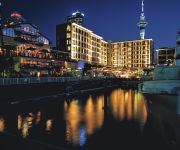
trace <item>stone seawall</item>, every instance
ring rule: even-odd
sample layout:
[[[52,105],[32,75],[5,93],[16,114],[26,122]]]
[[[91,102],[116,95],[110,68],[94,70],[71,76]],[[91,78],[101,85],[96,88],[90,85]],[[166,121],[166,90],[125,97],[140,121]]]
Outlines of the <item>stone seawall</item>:
[[[37,97],[43,97],[56,95],[60,95],[65,96],[82,94],[88,92],[93,92],[105,89],[106,88],[118,87],[127,88],[136,88],[138,83],[137,81],[123,81],[119,79],[102,79],[100,80],[96,79],[92,79],[90,80],[86,80],[69,82],[57,83],[48,83],[34,84],[18,85],[0,86],[0,103],[9,103],[22,100],[25,99],[29,99]]]

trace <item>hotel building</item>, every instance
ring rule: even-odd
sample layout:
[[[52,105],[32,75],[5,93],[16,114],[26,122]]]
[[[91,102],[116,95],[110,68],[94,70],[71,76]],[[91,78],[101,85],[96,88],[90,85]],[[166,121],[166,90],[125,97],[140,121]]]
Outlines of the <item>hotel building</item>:
[[[67,22],[68,23],[57,25],[56,28],[56,46],[58,50],[63,51],[69,53],[69,56],[70,60],[83,61],[90,64],[94,64],[98,65],[111,67],[130,68],[146,68],[150,67],[151,64],[153,64],[153,40],[151,39],[146,39],[136,40],[121,42],[110,42],[106,41],[100,36],[94,33],[90,30],[86,28],[75,19],[71,19],[69,22],[69,18],[76,18],[77,14],[77,12],[72,14],[72,17],[68,17]],[[78,14],[83,14],[79,12],[78,12]]]
[[[153,62],[153,39],[136,40],[121,42],[109,42],[105,41],[102,37],[95,34],[90,30],[86,28],[75,23],[68,23],[66,24],[57,25],[56,31],[57,35],[56,34],[57,40],[57,49],[61,51],[65,51],[69,52],[70,58],[73,60],[79,61],[82,60],[90,64],[95,64],[105,66],[115,67],[138,68],[148,68]]]
[[[79,12],[80,11],[78,11],[74,12],[71,16],[68,16],[67,21],[67,23],[75,23],[79,25],[83,25],[84,21],[84,14]]]
[[[111,48],[112,46],[111,53],[111,66],[113,67],[138,68],[148,68],[153,62],[153,40],[151,39],[146,39],[142,40],[136,40],[121,42],[113,42]]]
[[[65,23],[67,24],[63,24],[57,25],[56,29],[57,49],[61,51],[65,51],[69,52],[70,58],[73,60],[79,61],[80,60],[84,61],[90,64],[94,64],[106,66],[107,64],[107,53],[109,45],[102,37],[95,34],[90,30],[86,28],[75,23]]]

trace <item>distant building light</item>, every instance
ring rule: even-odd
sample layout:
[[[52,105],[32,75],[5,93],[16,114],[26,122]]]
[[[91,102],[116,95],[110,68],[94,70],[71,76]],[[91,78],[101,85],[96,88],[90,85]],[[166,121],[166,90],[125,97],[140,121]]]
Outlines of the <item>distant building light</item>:
[[[22,15],[17,12],[14,12],[9,16],[13,17],[22,18]]]
[[[74,16],[76,15],[76,12],[71,14]]]
[[[85,16],[84,13],[79,13],[81,12],[77,11],[73,13],[72,12],[72,16],[76,16],[78,14],[82,14],[80,15]]]

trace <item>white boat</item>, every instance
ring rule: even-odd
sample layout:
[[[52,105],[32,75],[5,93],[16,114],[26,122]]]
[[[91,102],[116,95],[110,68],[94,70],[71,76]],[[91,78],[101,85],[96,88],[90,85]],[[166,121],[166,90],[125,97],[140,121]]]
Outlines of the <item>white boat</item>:
[[[139,85],[139,90],[146,94],[165,95],[177,95],[177,97],[180,93],[180,31],[177,40],[176,57],[176,63],[174,66],[170,66],[170,65],[158,67],[154,69],[154,74],[152,78],[153,79],[149,81],[145,81],[140,84]]]
[[[178,66],[165,66],[163,67],[159,67],[154,69],[154,74],[153,79],[148,81],[144,81],[140,84],[139,85],[139,90],[143,92],[143,93],[156,94],[170,94],[174,95],[179,93],[180,89],[180,67]]]

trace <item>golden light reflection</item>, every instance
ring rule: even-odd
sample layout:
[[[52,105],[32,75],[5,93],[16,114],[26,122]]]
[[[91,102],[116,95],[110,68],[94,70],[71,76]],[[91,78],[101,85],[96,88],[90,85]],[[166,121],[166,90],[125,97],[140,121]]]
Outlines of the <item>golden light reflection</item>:
[[[127,114],[127,118],[128,120],[132,119],[132,108],[133,110],[132,104],[133,100],[132,102],[132,93],[131,89],[128,93],[127,103],[126,106]]]
[[[36,119],[36,124],[38,124],[41,120],[41,112],[37,112]]]
[[[98,98],[96,102],[96,109],[95,113],[96,117],[96,128],[101,128],[103,124],[104,120],[104,112],[102,108],[103,108],[104,96],[102,96]]]
[[[18,116],[18,125],[17,123],[18,130],[22,129],[22,118],[20,114]]]
[[[22,137],[25,138],[29,135],[29,129],[28,122],[26,121],[24,121],[22,127]]]
[[[22,120],[23,120],[22,123],[22,128],[21,126],[22,133],[22,137],[25,138],[29,135],[29,130],[33,125],[34,116],[33,113],[29,113],[27,117],[24,119],[20,119]],[[17,118],[19,119],[21,118]]]
[[[5,129],[5,120],[2,118],[0,118],[0,132],[3,133]]]
[[[136,92],[135,94],[134,105],[134,118],[135,118],[142,122],[142,123],[146,123],[147,119],[147,109],[143,95],[140,93]]]
[[[124,119],[125,115],[125,95],[123,90],[120,90],[119,93],[120,93],[119,102],[119,120],[122,121]]]
[[[46,121],[46,131],[50,131],[52,127],[53,121],[50,119]]]
[[[65,113],[66,122],[67,120],[66,133],[66,140],[69,142],[74,144],[74,145],[78,144],[79,133],[79,129],[81,118],[81,112],[79,107],[77,101],[73,101],[71,102],[66,114]],[[64,106],[66,106],[65,104]]]
[[[133,116],[136,120],[137,119],[138,113],[138,101],[139,101],[138,97],[138,93],[136,92],[134,96],[134,107],[133,105],[134,109]]]
[[[68,109],[68,105],[66,99],[64,102],[64,114],[66,114]]]
[[[117,119],[118,117],[119,108],[118,99],[119,97],[118,96],[119,90],[116,90],[112,92],[110,99],[110,105],[113,116]]]
[[[85,107],[85,120],[86,124],[87,134],[89,135],[93,134],[95,126],[95,113],[94,106],[93,102],[92,97],[88,97],[90,98],[88,99]]]
[[[127,91],[118,89],[113,91],[110,97],[110,106],[113,117],[120,120],[121,122],[123,119],[127,119],[129,120],[134,119],[140,121],[140,122],[145,124],[147,119],[147,110],[144,98],[142,94],[136,91],[128,90],[130,91]]]
[[[97,129],[101,128],[103,124],[104,120],[104,112],[103,108],[104,104],[104,96],[102,96],[98,97],[94,102],[91,96],[87,99],[85,106],[82,107],[82,109],[80,109],[80,105],[78,105],[77,101],[72,101],[68,107],[68,105],[65,101],[64,106],[65,118],[67,122],[66,127],[66,140],[70,143],[74,144],[74,145],[78,144],[80,137],[80,129],[82,129],[82,126],[85,126],[85,131],[84,133],[88,135],[92,135],[95,131]]]
[[[66,121],[66,138],[67,142],[71,143],[74,145],[78,144],[78,143],[80,139],[80,134],[81,134],[80,130],[83,126],[85,130],[85,132],[84,130],[85,135],[92,135],[96,130],[101,128],[104,122],[104,115],[105,115],[103,107],[104,107],[104,102],[105,98],[104,96],[100,96],[95,99],[94,100],[92,96],[89,96],[89,97],[85,103],[78,103],[78,101],[74,100],[69,103],[68,104],[65,100],[64,105],[64,114]],[[118,90],[114,90],[108,99],[107,98],[109,107],[110,105],[110,110],[114,118],[119,120],[122,121],[126,119],[130,120],[134,119],[138,121],[142,124],[142,122],[145,123],[147,118],[147,112],[145,103],[144,99],[142,95],[136,91],[131,90],[127,90],[117,89]]]

